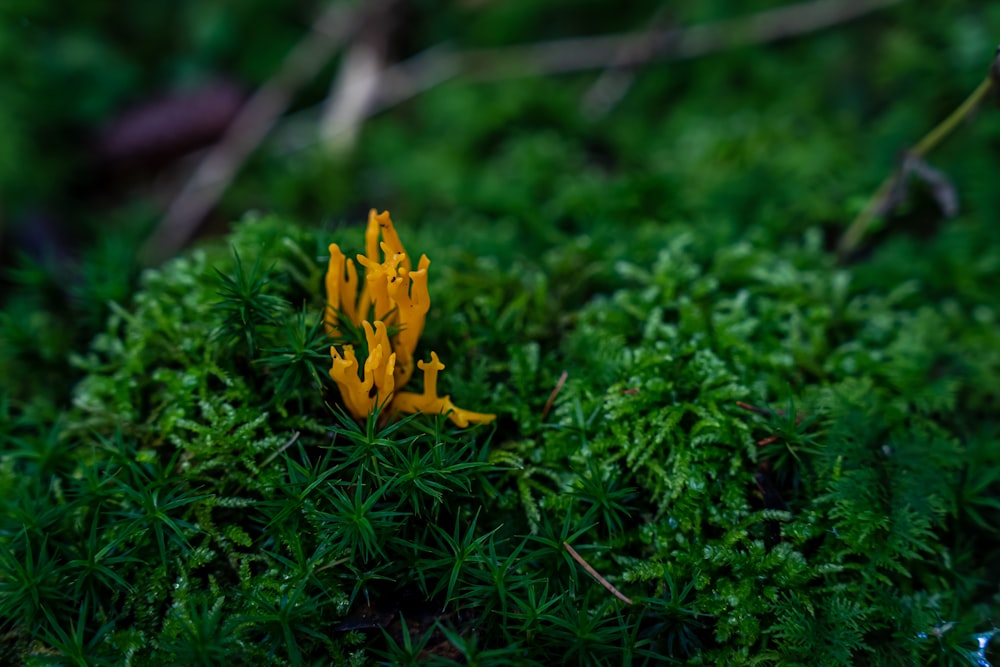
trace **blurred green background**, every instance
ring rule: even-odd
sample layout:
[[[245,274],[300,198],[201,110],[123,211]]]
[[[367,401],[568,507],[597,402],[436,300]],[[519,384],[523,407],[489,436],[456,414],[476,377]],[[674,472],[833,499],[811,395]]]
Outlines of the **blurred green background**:
[[[443,230],[487,230],[456,237],[472,253],[533,258],[587,230],[606,229],[628,234],[630,220],[694,223],[719,240],[753,237],[770,244],[818,228],[830,247],[905,150],[956,107],[987,73],[1000,32],[1000,6],[959,0],[934,3],[890,2],[848,21],[856,2],[789,4],[788,37],[713,51],[694,58],[648,62],[627,70],[588,67],[563,74],[522,67],[518,76],[459,75],[362,113],[350,141],[324,141],[320,125],[336,82],[345,78],[343,47],[311,63],[273,125],[212,207],[177,243],[142,249],[164,226],[164,214],[246,98],[273,80],[325,7],[314,3],[255,0],[236,4],[218,1],[125,4],[8,0],[0,6],[0,249],[4,311],[2,369],[26,397],[42,387],[64,395],[72,383],[63,362],[68,351],[83,347],[106,315],[109,301],[126,303],[142,263],[162,261],[195,238],[218,234],[249,211],[272,212],[301,222],[331,227],[360,221],[369,207],[391,210],[398,221]],[[369,44],[382,70],[428,53],[439,56],[557,39],[720,25],[734,35],[763,13],[783,6],[775,2],[620,3],[517,0],[411,1],[388,2],[351,34],[346,48]],[[992,101],[928,158],[956,186],[962,210],[943,242],[984,247],[1000,197],[995,181],[1000,118]],[[875,281],[906,272],[930,252],[922,245],[945,225],[930,193],[917,186],[882,234],[868,239],[860,258],[888,251],[894,260],[880,266]],[[837,15],[826,30],[798,29],[818,5]],[[588,101],[605,78],[620,94],[597,112]],[[947,290],[963,277],[928,271],[926,289]],[[485,55],[489,67],[510,72],[504,50]],[[363,10],[347,3],[342,16]]]

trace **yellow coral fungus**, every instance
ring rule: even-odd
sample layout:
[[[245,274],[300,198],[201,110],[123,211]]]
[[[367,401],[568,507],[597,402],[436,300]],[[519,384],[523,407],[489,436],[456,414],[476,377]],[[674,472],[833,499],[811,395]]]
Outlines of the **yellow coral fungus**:
[[[378,407],[401,412],[444,413],[459,427],[492,421],[496,416],[464,410],[452,404],[449,396],[437,396],[437,374],[445,368],[434,351],[429,362],[415,362],[414,352],[424,326],[430,303],[427,282],[429,259],[422,254],[415,271],[387,211],[380,214],[371,209],[365,236],[366,255],[357,255],[357,262],[364,270],[364,281],[359,281],[358,266],[342,252],[337,244],[330,244],[330,257],[326,279],[327,311],[324,320],[327,331],[332,337],[342,337],[348,323],[364,330],[368,351],[363,374],[359,375],[359,363],[352,345],[344,345],[342,354],[331,346],[332,367],[329,374],[337,384],[349,412],[356,418],[364,418]],[[424,373],[424,390],[421,394],[398,391],[411,377],[416,364]],[[390,326],[395,334],[388,336]]]
[[[417,361],[418,367],[424,371],[424,391],[419,394],[411,392],[400,392],[396,394],[393,404],[394,408],[402,412],[447,413],[452,421],[461,427],[465,427],[472,423],[488,423],[494,419],[496,415],[477,413],[459,408],[452,403],[449,396],[441,397],[437,395],[437,374],[446,367],[438,359],[437,353],[431,351],[431,362]]]
[[[349,411],[356,416],[369,414],[375,407],[380,396],[384,400],[393,395],[395,387],[394,372],[396,356],[391,350],[385,324],[380,321],[375,322],[374,328],[370,322],[362,322],[368,346],[368,357],[365,362],[363,378],[358,376],[358,363],[352,345],[345,345],[343,356],[338,353],[335,347],[331,347],[332,366],[329,372],[339,388]]]

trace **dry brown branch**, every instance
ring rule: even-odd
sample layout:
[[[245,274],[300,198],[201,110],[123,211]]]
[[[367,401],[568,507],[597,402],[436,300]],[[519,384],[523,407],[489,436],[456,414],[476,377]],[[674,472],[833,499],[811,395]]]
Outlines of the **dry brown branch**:
[[[381,72],[384,68],[384,54],[368,42],[357,42],[345,53],[339,74],[335,79],[319,125],[319,133],[327,151],[334,155],[344,155],[353,147],[363,120],[370,115],[378,96]]]
[[[624,46],[585,93],[581,100],[582,112],[591,118],[596,118],[606,115],[627,93],[635,77],[636,67],[623,65],[629,60],[646,59],[653,46],[653,36],[662,29],[665,22],[665,8],[661,7],[651,18],[645,31],[645,38],[636,40]]]
[[[896,4],[903,0],[813,0],[740,18],[681,29],[650,30],[614,35],[558,40],[490,49],[455,51],[445,45],[440,45],[380,72],[378,103],[369,108],[369,116],[396,105],[446,81],[456,79],[486,81],[528,76],[576,72],[609,67],[626,68],[652,62],[695,58],[718,51],[794,37],[834,26]],[[291,128],[285,135],[297,135],[282,143],[286,152],[300,151],[316,141]],[[302,111],[290,124],[314,126],[317,109]]]
[[[389,46],[397,21],[393,17],[394,12],[384,12],[379,20],[371,22],[358,34],[342,58],[338,73],[331,86],[319,125],[320,137],[330,155],[341,155],[350,151],[358,137],[363,121],[372,114],[379,101],[382,74],[388,65],[387,58]]]
[[[460,60],[459,74],[474,79],[487,80],[578,71],[601,68],[618,59],[618,66],[632,66],[648,62],[696,58],[715,52],[775,41],[825,29],[858,18],[874,11],[898,4],[903,0],[811,0],[743,17],[680,29],[637,32],[606,36],[557,40],[521,46],[467,51],[454,56]]]
[[[360,123],[382,111],[386,110],[441,84],[457,75],[458,64],[442,46],[436,46],[378,72],[375,76],[378,84],[374,102],[367,106],[365,113],[357,116],[354,121]],[[320,112],[318,106],[299,112],[285,119],[275,133],[279,154],[288,154],[303,150],[315,144],[317,140],[316,127]],[[333,135],[332,131],[323,138],[328,141]]]
[[[577,562],[593,577],[604,587],[616,597],[627,604],[632,605],[633,603],[631,599],[627,597],[603,577],[579,555],[574,548],[564,541],[563,545],[572,558]]]
[[[275,76],[261,87],[241,109],[218,144],[209,150],[170,205],[159,225],[141,251],[145,262],[155,262],[171,255],[184,245],[221,196],[243,163],[269,132],[280,115],[287,109],[293,95],[299,88],[313,78],[319,70],[365,21],[372,11],[381,7],[384,2],[354,8],[331,2],[314,23],[311,30],[289,53]]]

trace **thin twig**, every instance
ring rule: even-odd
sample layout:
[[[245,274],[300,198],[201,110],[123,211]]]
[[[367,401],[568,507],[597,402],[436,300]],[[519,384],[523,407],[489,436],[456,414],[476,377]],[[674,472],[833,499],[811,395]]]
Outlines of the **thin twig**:
[[[631,599],[627,597],[603,577],[591,566],[584,560],[574,548],[564,541],[563,545],[572,558],[577,562],[604,587],[616,597],[627,604],[632,605],[633,603]]]
[[[899,170],[886,177],[841,238],[838,245],[838,253],[841,258],[849,256],[856,248],[874,221],[886,213],[884,204],[896,187],[900,178],[906,178],[905,170]],[[922,158],[945,139],[949,135],[965,120],[972,115],[994,87],[992,75],[988,75],[960,106],[953,111],[949,116],[926,135],[911,149],[904,153],[909,158]]]
[[[555,399],[568,378],[568,371],[563,371],[556,385],[543,408],[541,415],[541,421],[544,421],[548,414],[553,404]]]
[[[269,464],[282,453],[287,450],[290,446],[296,442],[300,435],[299,430],[293,433],[290,439],[283,444],[280,448],[269,456],[262,464],[261,468],[265,468]]]
[[[209,151],[172,202],[159,225],[142,249],[142,255],[146,262],[155,262],[173,254],[188,241],[204,218],[217,202],[241,166],[269,132],[278,118],[288,107],[295,92],[318,72],[347,39],[361,26],[372,9],[372,5],[349,8],[332,1],[314,23],[311,30],[289,53],[275,76],[261,87],[241,109],[218,144]]]
[[[762,408],[740,401],[736,401],[735,404],[742,409],[755,413],[762,416],[769,417],[773,416],[774,412],[773,411]]]

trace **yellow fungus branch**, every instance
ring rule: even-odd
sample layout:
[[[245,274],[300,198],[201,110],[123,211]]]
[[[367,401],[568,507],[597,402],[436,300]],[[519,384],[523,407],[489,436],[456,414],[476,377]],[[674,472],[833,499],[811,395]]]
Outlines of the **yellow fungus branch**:
[[[414,355],[419,338],[423,331],[430,304],[427,279],[430,260],[422,254],[415,271],[388,213],[371,210],[365,235],[366,255],[357,255],[357,263],[345,257],[337,244],[330,244],[330,259],[326,278],[327,306],[324,322],[331,336],[341,336],[343,319],[363,328],[367,343],[368,353],[362,372],[353,345],[344,345],[342,353],[331,347],[331,377],[338,386],[347,409],[356,419],[363,419],[380,405],[388,406],[390,412],[419,412],[431,414],[445,414],[460,427],[493,421],[495,415],[464,410],[454,405],[449,396],[439,396],[437,390],[438,373],[445,368],[433,350],[430,362],[419,361],[415,364],[424,372],[424,389],[422,393],[395,391],[405,385],[414,371]],[[357,265],[364,269],[364,280],[359,280]],[[388,334],[389,325],[397,331],[390,341]]]

